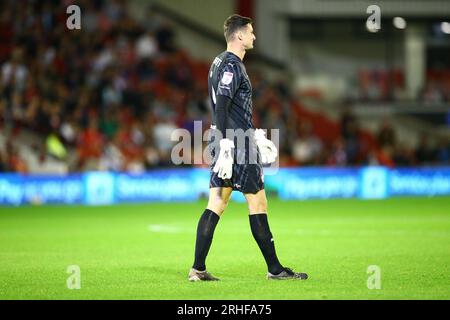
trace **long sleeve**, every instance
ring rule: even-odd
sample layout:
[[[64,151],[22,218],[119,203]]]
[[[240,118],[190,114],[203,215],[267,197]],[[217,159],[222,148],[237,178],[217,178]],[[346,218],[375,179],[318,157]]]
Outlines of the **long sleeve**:
[[[228,96],[220,95],[217,96],[217,97],[215,109],[216,115],[216,124],[217,128],[221,133],[223,138],[227,137],[226,136],[226,130],[228,127],[228,117],[230,106],[231,108],[232,101]]]

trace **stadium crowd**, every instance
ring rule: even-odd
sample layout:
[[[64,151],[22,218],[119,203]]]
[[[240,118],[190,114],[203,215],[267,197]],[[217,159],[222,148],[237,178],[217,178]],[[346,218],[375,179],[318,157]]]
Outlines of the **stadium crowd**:
[[[402,95],[405,85],[405,76],[403,71],[398,69],[394,69],[387,71],[383,68],[361,69],[357,75],[358,83],[356,93],[350,91],[349,97],[346,98],[350,101],[379,102],[384,102],[401,101],[406,99]],[[444,68],[438,69],[430,69],[426,70],[424,87],[420,90],[419,95],[417,100],[426,106],[428,105],[450,103],[450,70]]]
[[[64,164],[70,172],[94,169],[137,172],[157,167],[173,166],[170,156],[174,142],[170,141],[170,136],[175,128],[184,128],[193,132],[193,120],[202,120],[204,130],[210,126],[210,109],[207,97],[206,76],[210,62],[196,61],[184,50],[177,47],[175,31],[170,21],[150,10],[144,23],[139,23],[129,15],[124,1],[83,1],[82,30],[67,30],[66,25],[67,15],[65,9],[71,1],[9,1],[1,2],[0,31],[0,131],[6,136],[0,148],[0,172],[38,172],[39,166],[29,164],[19,150],[16,139],[22,131],[29,131],[39,138],[39,143],[32,146],[41,166],[50,158]],[[249,73],[252,80],[254,100],[254,119],[256,127],[280,129],[280,166],[311,165],[348,166],[363,164],[382,164],[392,166],[432,164],[449,164],[449,141],[443,141],[437,146],[430,146],[425,136],[417,149],[410,149],[396,139],[395,131],[389,121],[384,122],[372,144],[367,145],[362,138],[357,118],[348,111],[343,114],[336,133],[331,139],[324,138],[316,123],[295,110],[301,108],[286,82],[268,83],[262,74],[253,71]],[[75,161],[69,161],[75,151]]]

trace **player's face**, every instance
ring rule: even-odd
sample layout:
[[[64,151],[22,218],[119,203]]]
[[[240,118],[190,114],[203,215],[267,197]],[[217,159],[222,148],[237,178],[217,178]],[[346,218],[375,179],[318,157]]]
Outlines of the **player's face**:
[[[245,51],[246,50],[253,49],[253,42],[254,42],[256,38],[254,34],[252,25],[251,24],[247,24],[245,28],[245,29],[242,30],[242,35],[243,39],[242,39]]]

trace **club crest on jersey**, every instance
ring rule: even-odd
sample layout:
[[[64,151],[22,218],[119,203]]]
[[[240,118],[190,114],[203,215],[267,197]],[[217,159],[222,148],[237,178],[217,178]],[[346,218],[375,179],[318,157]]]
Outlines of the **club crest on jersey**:
[[[221,82],[226,85],[230,84],[232,81],[233,77],[233,73],[229,72],[224,72],[223,76],[222,77]]]

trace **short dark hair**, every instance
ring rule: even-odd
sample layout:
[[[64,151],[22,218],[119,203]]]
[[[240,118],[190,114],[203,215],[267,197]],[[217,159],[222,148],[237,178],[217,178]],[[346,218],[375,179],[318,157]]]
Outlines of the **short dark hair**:
[[[227,42],[231,39],[235,32],[237,31],[248,24],[252,24],[253,22],[251,18],[242,16],[237,14],[233,14],[226,19],[224,23],[224,35]]]

